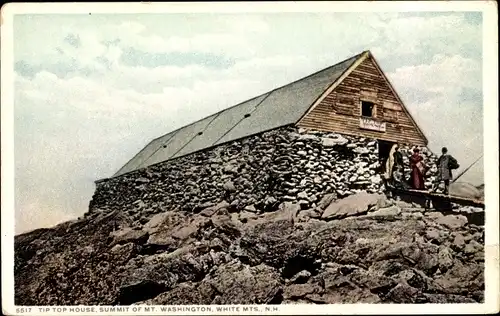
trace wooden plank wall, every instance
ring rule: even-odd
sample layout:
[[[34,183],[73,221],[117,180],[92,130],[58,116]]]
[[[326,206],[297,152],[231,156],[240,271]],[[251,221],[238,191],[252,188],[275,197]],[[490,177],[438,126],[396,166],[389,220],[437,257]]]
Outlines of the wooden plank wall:
[[[297,126],[317,130],[330,131],[352,135],[356,135],[413,145],[425,145],[425,139],[403,110],[401,105],[380,73],[370,56],[355,69],[327,96],[307,115],[298,122]],[[386,121],[386,131],[382,132],[359,129],[359,120],[361,113],[361,100],[373,102],[375,106],[374,119]]]

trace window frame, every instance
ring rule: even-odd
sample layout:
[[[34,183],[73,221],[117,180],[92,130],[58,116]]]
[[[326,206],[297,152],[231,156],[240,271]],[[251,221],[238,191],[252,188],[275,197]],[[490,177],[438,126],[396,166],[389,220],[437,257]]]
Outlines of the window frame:
[[[365,118],[372,118],[372,119],[377,117],[376,112],[376,103],[372,100],[360,99],[360,117]],[[363,115],[363,104],[365,103],[369,103],[372,105],[371,112],[371,116],[367,116]]]

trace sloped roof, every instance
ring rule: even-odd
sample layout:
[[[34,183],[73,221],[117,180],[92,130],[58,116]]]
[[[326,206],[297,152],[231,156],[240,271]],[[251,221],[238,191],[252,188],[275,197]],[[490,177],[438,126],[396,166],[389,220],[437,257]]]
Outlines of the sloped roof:
[[[161,162],[182,156],[228,142],[295,123],[302,117],[311,106],[364,52],[355,56],[296,81],[241,103],[171,132],[152,141],[147,145],[135,156],[113,175],[114,177]]]

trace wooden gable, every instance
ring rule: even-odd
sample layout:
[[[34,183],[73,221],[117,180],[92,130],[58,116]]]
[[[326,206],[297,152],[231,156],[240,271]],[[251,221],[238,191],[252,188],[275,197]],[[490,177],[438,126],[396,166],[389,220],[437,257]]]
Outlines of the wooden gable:
[[[414,145],[427,145],[427,139],[408,112],[371,54],[367,52],[341,77],[321,96],[304,116],[298,121],[297,126],[311,129],[336,132],[351,135],[358,135],[388,141]],[[365,107],[371,107],[371,117],[362,116],[362,110],[363,102]],[[365,110],[365,114],[370,112]]]

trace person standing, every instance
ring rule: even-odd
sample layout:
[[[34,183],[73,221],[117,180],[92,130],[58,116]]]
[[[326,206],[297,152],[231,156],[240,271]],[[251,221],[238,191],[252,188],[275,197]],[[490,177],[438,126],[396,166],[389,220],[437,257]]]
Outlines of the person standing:
[[[404,179],[404,173],[403,175],[404,166],[403,155],[399,150],[399,145],[395,144],[396,148],[394,154],[394,169],[399,168],[400,168]]]
[[[394,164],[394,154],[396,150],[397,146],[396,144],[392,146],[386,161],[385,164],[385,172],[383,176],[384,179],[387,184],[390,184],[392,176]]]
[[[449,194],[449,190],[450,180],[452,180],[452,169],[459,169],[459,164],[455,158],[448,154],[448,151],[446,147],[442,147],[442,155],[438,158],[437,163],[438,171],[437,180],[434,187],[432,191],[436,192],[438,187],[441,182],[444,182],[445,185],[444,194]]]
[[[383,176],[384,179],[386,184],[392,185],[393,183],[394,178],[393,174],[396,169],[398,166],[403,167],[403,158],[401,152],[399,152],[399,146],[396,144],[394,144],[391,149],[388,157],[385,164],[385,172]]]
[[[426,167],[423,161],[423,157],[420,154],[418,148],[415,148],[412,155],[410,157],[410,166],[411,170],[410,179],[410,183],[412,188],[417,190],[421,190],[425,189],[424,182],[424,176],[426,171]]]
[[[391,186],[396,186],[396,182],[404,181],[404,176],[403,172],[404,168],[403,156],[399,149],[398,144],[394,144],[391,149],[388,157],[385,164],[385,172],[383,176],[385,184]],[[395,173],[397,170],[399,173],[396,180]]]

